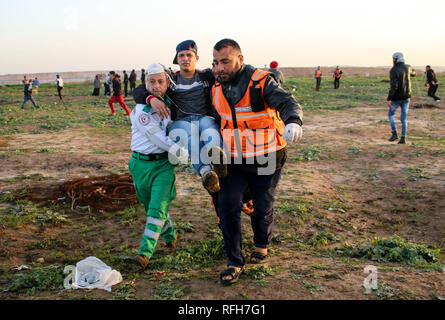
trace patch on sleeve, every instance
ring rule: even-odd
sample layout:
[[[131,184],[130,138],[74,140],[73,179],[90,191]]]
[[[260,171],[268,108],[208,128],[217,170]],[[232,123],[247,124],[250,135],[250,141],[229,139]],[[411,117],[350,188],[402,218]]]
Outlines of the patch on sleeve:
[[[142,113],[139,117],[139,121],[141,125],[145,126],[149,124],[150,120],[150,118],[148,114],[146,113]]]

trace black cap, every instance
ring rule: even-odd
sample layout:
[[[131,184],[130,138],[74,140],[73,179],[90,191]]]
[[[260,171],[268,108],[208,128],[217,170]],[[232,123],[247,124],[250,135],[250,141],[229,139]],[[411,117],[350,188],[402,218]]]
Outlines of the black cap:
[[[181,51],[186,50],[190,50],[194,51],[197,56],[197,51],[198,49],[196,43],[192,40],[185,40],[177,45],[176,49],[176,53],[174,58],[173,60],[173,64],[178,64],[177,59],[177,54]]]

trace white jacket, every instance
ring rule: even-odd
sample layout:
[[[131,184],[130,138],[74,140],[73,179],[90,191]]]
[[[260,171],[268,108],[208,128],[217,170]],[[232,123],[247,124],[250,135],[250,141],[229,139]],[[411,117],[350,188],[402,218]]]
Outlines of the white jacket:
[[[132,122],[132,131],[131,150],[137,152],[144,154],[159,154],[167,151],[176,156],[177,156],[177,151],[180,150],[181,156],[187,158],[188,156],[188,152],[177,144],[167,136],[167,126],[171,121],[170,117],[164,119],[159,116],[153,108],[144,104],[137,104],[130,114],[131,124]]]

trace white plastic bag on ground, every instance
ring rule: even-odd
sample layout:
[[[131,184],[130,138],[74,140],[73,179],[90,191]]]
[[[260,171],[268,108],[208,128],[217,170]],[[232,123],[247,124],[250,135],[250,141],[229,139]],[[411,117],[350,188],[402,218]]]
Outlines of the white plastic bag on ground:
[[[75,278],[71,286],[76,289],[95,289],[93,288],[102,289],[111,292],[111,287],[116,284],[121,282],[123,280],[119,271],[113,270],[99,259],[95,257],[91,256],[83,260],[79,261],[76,265],[76,269]]]

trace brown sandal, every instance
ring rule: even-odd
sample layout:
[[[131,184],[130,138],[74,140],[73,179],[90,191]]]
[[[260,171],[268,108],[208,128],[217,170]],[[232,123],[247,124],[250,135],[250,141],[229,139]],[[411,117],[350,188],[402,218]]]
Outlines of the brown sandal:
[[[233,267],[230,267],[224,270],[220,273],[220,277],[221,283],[225,285],[229,285],[235,283],[239,278],[245,267],[243,266],[238,270]],[[229,280],[223,278],[227,276],[231,276],[233,278]]]

